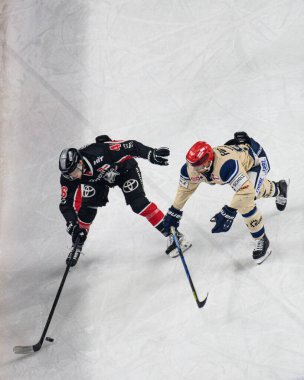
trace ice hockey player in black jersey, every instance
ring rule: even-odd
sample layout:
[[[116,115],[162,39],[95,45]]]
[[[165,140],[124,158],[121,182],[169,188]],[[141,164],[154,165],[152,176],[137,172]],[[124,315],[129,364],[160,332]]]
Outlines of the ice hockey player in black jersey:
[[[163,147],[154,149],[134,140],[112,140],[106,135],[96,137],[96,142],[79,149],[69,148],[62,151],[59,158],[59,168],[61,172],[61,197],[60,210],[66,221],[67,231],[72,237],[73,245],[78,237],[79,242],[74,259],[71,266],[76,264],[92,223],[97,213],[97,208],[105,206],[108,201],[108,192],[111,187],[119,186],[123,193],[127,205],[130,205],[134,212],[146,218],[160,233],[169,238],[169,243],[166,253],[175,258],[178,253],[170,238],[170,234],[164,230],[163,221],[164,215],[154,202],[148,200],[144,191],[141,173],[135,157],[147,159],[153,164],[160,165],[168,165],[169,148]],[[180,234],[181,249],[184,251],[192,245]]]
[[[274,197],[277,209],[281,212],[285,209],[287,202],[288,181],[282,180],[275,182],[266,178],[270,168],[267,156],[261,145],[244,132],[236,132],[233,139],[220,146],[214,147],[203,141],[198,141],[191,147],[186,156],[186,162],[181,169],[179,187],[175,198],[164,219],[164,227],[168,232],[171,226],[178,227],[183,212],[181,211],[187,201],[202,182],[212,185],[218,184],[222,185],[229,184],[235,192],[230,204],[223,207],[210,221],[215,223],[211,233],[228,232],[237,214],[241,214],[249,231],[256,242],[256,246],[253,252],[253,258],[257,264],[261,264],[271,253],[270,243],[266,235],[262,216],[256,205],[256,200],[260,198],[269,198]]]

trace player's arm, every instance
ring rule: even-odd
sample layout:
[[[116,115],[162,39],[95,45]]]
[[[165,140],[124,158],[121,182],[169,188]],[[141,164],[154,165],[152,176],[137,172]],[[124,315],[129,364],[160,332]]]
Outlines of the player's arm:
[[[70,181],[61,176],[60,183],[61,181],[61,200],[59,208],[63,216],[66,221],[66,228],[67,232],[71,235],[73,244],[79,237],[79,244],[83,244],[86,239],[87,235],[87,230],[80,225],[78,216],[76,210],[81,209],[81,186],[78,181]]]
[[[125,140],[125,141],[114,143],[109,146],[109,149],[114,152],[116,150],[119,157],[116,161],[118,163],[123,160],[127,157],[131,157],[135,158],[139,157],[141,158],[148,159],[151,163],[159,165],[168,165],[168,160],[166,157],[170,156],[170,151],[168,147],[154,148],[150,147],[143,144],[135,140]]]
[[[61,176],[60,180],[61,188],[61,200],[59,206],[59,208],[63,216],[67,223],[72,222],[77,224],[77,215],[76,211],[77,203],[77,192],[82,190],[79,189],[80,185],[79,186],[79,181],[70,181]]]
[[[166,232],[170,234],[170,228],[173,227],[178,228],[183,212],[181,211],[184,206],[188,200],[198,187],[199,183],[193,183],[190,178],[187,168],[187,164],[184,164],[181,169],[180,173],[180,177],[179,184],[176,195],[174,201],[172,205],[168,210],[167,214],[165,215],[164,222],[164,227]]]
[[[229,206],[225,204],[219,213],[215,214],[211,221],[216,223],[212,229],[212,233],[226,232],[230,229],[238,211],[243,212],[244,208],[249,212],[254,209],[255,205],[254,199],[255,195],[254,189],[245,170],[238,160],[230,159],[225,161],[219,171],[222,182],[229,184],[235,192],[232,200]]]
[[[199,182],[193,183],[190,178],[187,167],[187,164],[184,164],[181,169],[180,174],[179,184],[175,198],[173,202],[173,207],[176,209],[181,210],[197,188],[199,184]]]

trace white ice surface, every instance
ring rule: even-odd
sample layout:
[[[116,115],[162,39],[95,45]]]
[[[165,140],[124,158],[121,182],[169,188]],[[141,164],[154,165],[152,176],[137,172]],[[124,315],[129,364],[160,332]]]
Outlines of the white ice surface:
[[[1,72],[0,76],[1,164],[0,339],[0,380],[7,380],[140,380],[304,380],[304,277],[303,158],[304,134],[304,2],[300,0],[109,0],[3,0],[0,4]],[[271,161],[271,179],[292,178],[287,210],[279,214],[272,199],[258,202],[274,252],[262,266],[256,266],[251,259],[253,244],[242,219],[238,217],[229,233],[214,236],[210,232],[210,217],[232,198],[232,190],[226,186],[201,186],[185,207],[181,228],[193,242],[193,247],[185,256],[200,299],[210,292],[205,309],[197,308],[180,260],[168,258],[164,253],[166,240],[144,220],[126,207],[119,189],[111,190],[109,204],[98,213],[79,264],[69,275],[49,330],[55,342],[45,343],[40,352],[27,356],[16,356],[12,350],[14,345],[31,345],[38,342],[63,274],[69,241],[63,218],[58,210],[59,194],[58,154],[64,147],[88,144],[99,134],[109,134],[112,138],[125,139],[133,138],[153,147],[169,146],[172,152],[169,167],[154,166],[140,159],[147,196],[165,212],[174,198],[181,166],[186,152],[195,141],[202,139],[215,146],[231,138],[236,130],[244,130],[263,144]]]

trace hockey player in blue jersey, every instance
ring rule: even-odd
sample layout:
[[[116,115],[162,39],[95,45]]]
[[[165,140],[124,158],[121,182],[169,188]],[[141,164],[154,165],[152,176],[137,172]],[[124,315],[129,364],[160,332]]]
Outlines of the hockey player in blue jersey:
[[[283,212],[287,203],[287,193],[289,182],[282,180],[275,182],[267,179],[266,177],[270,169],[269,161],[262,146],[244,132],[236,132],[233,139],[220,146],[212,148],[207,142],[199,141],[192,146],[186,156],[186,162],[181,169],[179,185],[176,196],[164,219],[164,227],[168,232],[172,226],[177,228],[183,213],[182,209],[187,201],[196,190],[200,183],[204,182],[211,185],[218,184],[222,185],[229,184],[235,192],[230,204],[223,207],[211,220],[215,224],[211,233],[228,232],[237,214],[241,214],[249,231],[256,242],[256,246],[253,252],[253,258],[257,264],[261,264],[271,253],[270,244],[265,232],[263,218],[256,205],[256,200],[260,198],[269,198],[274,197],[277,209]]]

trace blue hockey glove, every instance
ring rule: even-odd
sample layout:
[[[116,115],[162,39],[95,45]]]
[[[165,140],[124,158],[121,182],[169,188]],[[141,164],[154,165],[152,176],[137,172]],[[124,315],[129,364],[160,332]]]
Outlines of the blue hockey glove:
[[[230,229],[233,222],[237,214],[237,210],[226,205],[225,205],[220,212],[215,215],[214,216],[210,221],[216,223],[211,232],[213,233],[217,233],[226,232]]]
[[[168,165],[168,159],[164,157],[166,157],[170,155],[170,151],[169,148],[165,147],[160,147],[162,148],[153,149],[149,151],[148,155],[148,159],[152,164],[163,165]]]
[[[164,229],[166,233],[170,234],[170,228],[173,227],[178,228],[182,217],[183,212],[182,211],[177,209],[172,206],[168,209],[168,210],[167,214],[165,216],[163,221]]]

